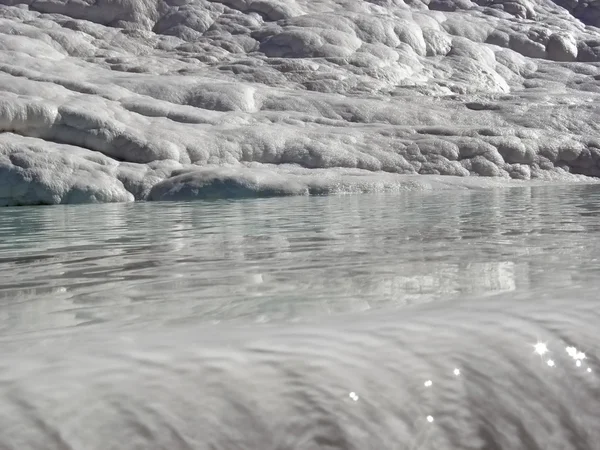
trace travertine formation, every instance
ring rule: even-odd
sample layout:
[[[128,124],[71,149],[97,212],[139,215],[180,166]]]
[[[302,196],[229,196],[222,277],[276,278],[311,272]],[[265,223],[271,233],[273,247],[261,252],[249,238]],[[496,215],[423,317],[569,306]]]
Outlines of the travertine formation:
[[[0,204],[97,202],[217,196],[327,193],[345,186],[359,191],[371,189],[373,176],[383,176],[376,189],[413,186],[404,175],[486,176],[507,179],[573,180],[600,176],[600,131],[598,111],[600,43],[600,8],[594,3],[560,0],[478,0],[285,0],[0,0]]]

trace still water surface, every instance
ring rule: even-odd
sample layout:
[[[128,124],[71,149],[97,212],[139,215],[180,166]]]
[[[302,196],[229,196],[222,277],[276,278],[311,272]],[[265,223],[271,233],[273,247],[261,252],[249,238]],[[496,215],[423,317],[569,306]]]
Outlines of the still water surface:
[[[228,201],[8,208],[0,209],[0,333],[4,335],[105,323],[120,327],[151,327],[157,324],[292,321],[307,321],[319,316],[381,309],[476,295],[482,301],[496,294],[514,292],[514,301],[531,301],[567,290],[570,296],[593,297],[600,285],[600,186],[524,187],[484,191],[408,192],[404,194],[283,198]]]

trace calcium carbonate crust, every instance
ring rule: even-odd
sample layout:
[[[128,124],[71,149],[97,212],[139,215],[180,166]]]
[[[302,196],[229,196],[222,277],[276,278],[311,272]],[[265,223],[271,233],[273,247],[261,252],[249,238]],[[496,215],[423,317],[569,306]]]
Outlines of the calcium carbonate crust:
[[[600,176],[599,94],[600,90],[600,8],[593,3],[540,0],[309,0],[80,0],[0,0],[0,205],[73,203],[301,194],[431,187],[439,181],[429,175],[449,175],[443,185],[467,186],[461,179],[470,176],[498,178],[497,184],[513,184],[512,180],[579,181]],[[413,175],[428,175],[417,181]]]

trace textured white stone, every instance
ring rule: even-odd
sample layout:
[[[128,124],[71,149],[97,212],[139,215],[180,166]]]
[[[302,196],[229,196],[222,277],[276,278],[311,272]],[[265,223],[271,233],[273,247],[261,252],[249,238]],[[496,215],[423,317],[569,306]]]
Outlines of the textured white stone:
[[[600,36],[595,5],[558,4],[551,1],[381,1],[164,0],[38,1],[0,0],[0,129],[4,155],[25,151],[35,167],[45,167],[47,182],[41,191],[34,176],[18,178],[30,187],[3,189],[3,204],[144,199],[180,182],[171,178],[172,170],[194,171],[228,165],[246,184],[251,169],[260,171],[260,164],[291,164],[310,169],[353,169],[411,175],[489,176],[525,180],[532,179],[575,180],[574,175],[599,176],[600,146],[598,113]],[[65,175],[46,162],[51,158],[71,163],[74,155],[93,154],[117,168],[112,171],[92,169],[86,179],[94,195],[67,195]],[[282,192],[306,192],[286,170],[277,172]],[[7,158],[3,170],[23,173]]]

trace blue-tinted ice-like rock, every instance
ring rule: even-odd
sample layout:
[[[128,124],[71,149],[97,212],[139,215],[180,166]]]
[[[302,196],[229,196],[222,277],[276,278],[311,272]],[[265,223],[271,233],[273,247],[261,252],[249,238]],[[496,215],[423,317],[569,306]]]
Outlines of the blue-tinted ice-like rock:
[[[117,175],[118,163],[96,152],[92,152],[75,147],[47,144],[42,147],[34,139],[6,134],[0,135],[0,206],[35,204],[87,203],[94,202],[121,202],[132,201],[134,197],[119,180]]]
[[[187,200],[195,198],[203,199],[228,198],[297,195],[308,194],[308,188],[300,183],[292,182],[275,172],[260,170],[251,171],[229,167],[220,168],[206,168],[184,173],[178,174],[156,184],[149,193],[149,200]]]
[[[354,169],[305,169],[287,165],[261,165],[260,167],[252,166],[221,167],[209,166],[196,169],[173,172],[172,176],[154,185],[146,198],[153,201],[175,200],[267,197],[280,196],[399,192],[406,191],[452,190],[459,189],[487,189],[495,187],[512,186],[519,184],[497,177],[486,177],[482,178],[432,175],[427,176],[415,175],[403,175]],[[560,173],[550,172],[541,176],[540,181],[552,181],[593,182],[582,175],[566,178]]]
[[[540,179],[567,181],[600,176],[599,105],[600,15],[595,6],[556,1],[365,1],[193,0],[113,0],[72,2],[65,0],[0,0],[0,134],[2,138],[2,171],[2,204],[54,203],[84,201],[122,201],[207,196],[207,190],[192,187],[209,174],[221,174],[210,183],[214,196],[317,193],[289,170],[276,166],[310,169],[315,180],[323,170],[363,170],[379,176],[418,176],[494,177],[505,181]],[[29,173],[13,161],[19,152],[28,154]],[[278,174],[266,184],[255,183],[266,171]],[[227,181],[216,182],[228,170]]]

